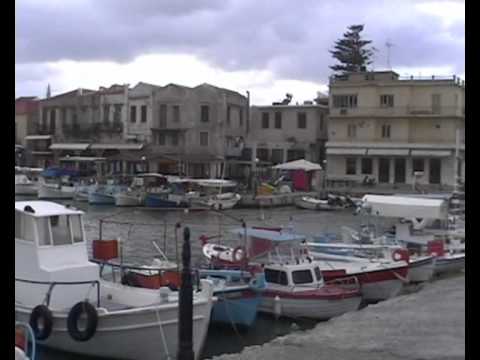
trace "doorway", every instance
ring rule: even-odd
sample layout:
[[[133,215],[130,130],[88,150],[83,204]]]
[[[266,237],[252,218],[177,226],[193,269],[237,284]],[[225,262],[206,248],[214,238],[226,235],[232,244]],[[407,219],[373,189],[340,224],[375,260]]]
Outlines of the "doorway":
[[[386,158],[380,158],[379,160],[378,179],[379,183],[389,183],[390,179],[389,175],[390,171],[390,159]]]
[[[406,181],[406,160],[403,158],[396,158],[394,166],[395,166],[394,181],[395,183],[404,184]]]
[[[430,184],[440,184],[441,182],[441,159],[433,158],[431,158],[429,162],[430,166],[429,173],[429,180]]]

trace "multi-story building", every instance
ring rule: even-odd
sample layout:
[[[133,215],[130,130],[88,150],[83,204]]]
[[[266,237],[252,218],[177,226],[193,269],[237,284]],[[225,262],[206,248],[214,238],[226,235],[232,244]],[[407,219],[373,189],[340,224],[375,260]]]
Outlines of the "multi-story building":
[[[247,143],[248,149],[247,153],[252,159],[275,164],[300,159],[305,159],[317,163],[322,163],[325,158],[325,150],[324,146],[327,138],[327,124],[328,106],[306,101],[303,105],[290,105],[252,106],[250,131]]]
[[[368,176],[378,183],[397,184],[415,184],[454,185],[456,171],[464,175],[464,155],[465,113],[465,83],[456,77],[401,78],[394,71],[353,73],[332,77],[330,81],[330,107],[327,149],[327,171],[329,179],[348,179],[361,182]]]
[[[34,139],[30,138],[36,133],[38,125],[38,99],[35,97],[20,97],[15,100],[15,133],[16,157],[15,161],[20,165],[31,165],[31,155],[29,147],[29,143]]]

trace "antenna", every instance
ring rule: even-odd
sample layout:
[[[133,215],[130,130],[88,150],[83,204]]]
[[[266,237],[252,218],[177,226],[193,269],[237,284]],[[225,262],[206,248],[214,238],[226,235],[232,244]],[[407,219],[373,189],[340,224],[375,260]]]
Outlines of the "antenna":
[[[391,70],[390,55],[390,49],[394,46],[393,42],[392,44],[388,38],[385,44],[385,45],[387,48],[387,67],[390,71]]]

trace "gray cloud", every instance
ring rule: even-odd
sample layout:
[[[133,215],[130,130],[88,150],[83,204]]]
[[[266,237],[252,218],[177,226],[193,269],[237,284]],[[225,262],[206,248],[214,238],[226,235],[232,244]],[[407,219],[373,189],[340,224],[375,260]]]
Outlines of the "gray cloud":
[[[89,0],[58,3],[50,6],[25,0],[17,3],[17,35],[16,64],[53,62],[63,59],[82,61],[97,60],[110,60],[118,62],[128,62],[141,55],[151,53],[191,53],[213,65],[228,70],[270,69],[280,78],[325,82],[330,72],[328,66],[334,63],[328,51],[349,25],[360,22],[366,25],[365,36],[373,40],[380,52],[377,57],[378,67],[385,65],[385,42],[388,37],[395,45],[392,51],[392,65],[399,67],[424,67],[451,66],[459,73],[464,72],[464,23],[455,23],[447,29],[438,17],[415,13],[414,1],[394,1],[376,0],[357,2],[352,0],[323,2],[312,0],[294,2],[285,0],[267,1],[241,0],[144,0],[140,1],[120,0]],[[17,81],[25,81],[36,74],[18,72]]]

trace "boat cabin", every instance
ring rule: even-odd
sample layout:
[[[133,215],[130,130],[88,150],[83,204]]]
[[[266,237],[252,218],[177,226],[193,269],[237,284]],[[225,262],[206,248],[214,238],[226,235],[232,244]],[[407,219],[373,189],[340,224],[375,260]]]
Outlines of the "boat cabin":
[[[289,288],[290,290],[297,291],[303,291],[309,288],[318,288],[323,286],[324,282],[322,274],[318,265],[316,262],[304,260],[297,264],[273,264],[265,265],[264,270],[265,279],[268,288],[273,289]]]
[[[28,296],[22,296],[23,299],[28,298],[36,305],[43,302],[48,285],[26,283],[18,279],[30,281],[47,282],[94,281],[99,279],[98,265],[89,262],[82,217],[83,212],[60,204],[44,201],[20,201],[15,203],[15,266],[16,292],[28,291]],[[71,286],[68,293],[76,299],[80,296],[85,298],[86,290],[90,285]],[[52,296],[53,305],[56,297]],[[62,294],[62,301],[66,300]]]

